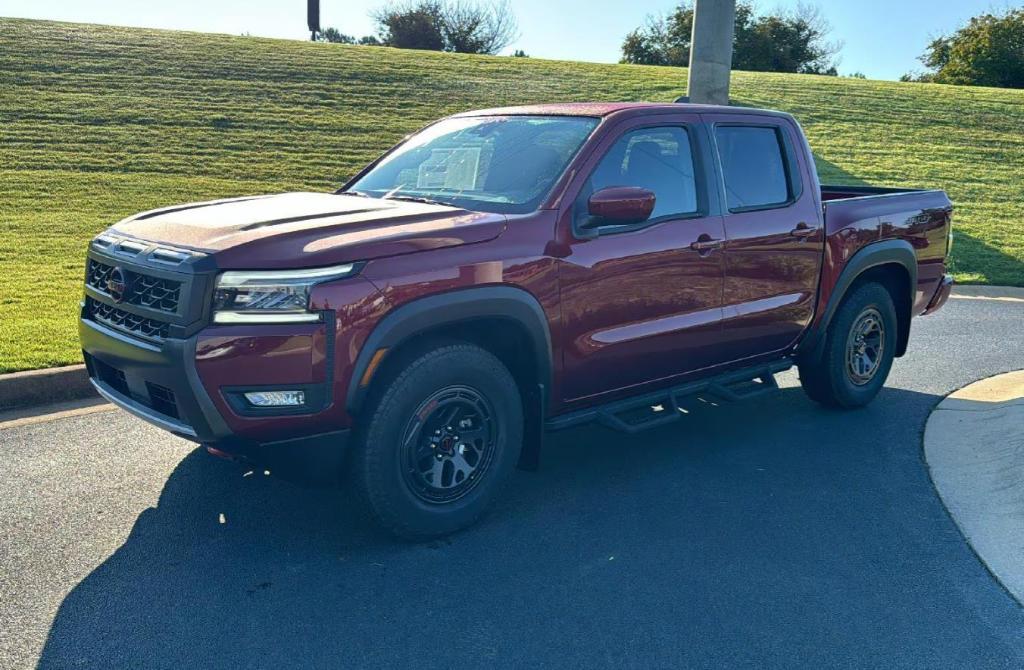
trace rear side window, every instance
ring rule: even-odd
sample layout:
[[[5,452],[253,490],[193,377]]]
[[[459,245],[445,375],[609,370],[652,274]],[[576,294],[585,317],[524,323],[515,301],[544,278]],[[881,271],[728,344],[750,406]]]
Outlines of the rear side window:
[[[646,128],[629,132],[622,136],[602,159],[591,176],[589,189],[583,189],[586,194],[608,187],[619,186],[632,186],[645,188],[655,193],[656,203],[651,219],[674,215],[694,214],[698,210],[693,159],[689,135],[685,127],[668,127]]]
[[[736,126],[717,126],[715,131],[717,146],[722,166],[728,205],[730,211],[777,206],[787,203],[792,193],[787,172],[783,145],[778,129],[770,127]]]

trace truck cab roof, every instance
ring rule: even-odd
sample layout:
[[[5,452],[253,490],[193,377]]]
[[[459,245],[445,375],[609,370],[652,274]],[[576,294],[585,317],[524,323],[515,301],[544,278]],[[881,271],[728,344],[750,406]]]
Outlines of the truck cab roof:
[[[457,117],[532,115],[587,116],[591,117],[630,116],[653,114],[689,113],[693,114],[710,113],[746,114],[767,115],[791,118],[788,113],[772,110],[745,107],[686,103],[613,102],[567,102],[501,107],[469,111],[453,115]]]

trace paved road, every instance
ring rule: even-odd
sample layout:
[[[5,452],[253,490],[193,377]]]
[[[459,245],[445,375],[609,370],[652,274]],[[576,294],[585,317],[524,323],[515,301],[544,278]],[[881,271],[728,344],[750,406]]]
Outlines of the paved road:
[[[1024,303],[955,299],[940,314],[916,322],[911,354],[897,363],[889,386],[870,408],[845,414],[818,409],[784,376],[789,388],[759,402],[708,408],[683,423],[631,438],[588,426],[553,438],[540,474],[520,473],[510,496],[480,525],[447,541],[417,547],[393,542],[351,511],[345,493],[303,488],[224,463],[119,412],[105,412],[0,431],[0,667],[399,667],[437,668],[464,667],[1021,667],[1024,663],[1024,612],[979,563],[939,502],[922,461],[920,436],[929,411],[944,393],[981,377],[1024,366]]]

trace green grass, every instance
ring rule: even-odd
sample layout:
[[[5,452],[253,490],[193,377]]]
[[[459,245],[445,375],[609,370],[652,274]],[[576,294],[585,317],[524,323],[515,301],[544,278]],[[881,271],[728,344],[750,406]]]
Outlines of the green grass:
[[[328,190],[408,132],[442,115],[483,106],[562,100],[672,100],[685,85],[685,69],[484,57],[0,18],[0,372],[73,363],[80,359],[75,323],[86,240],[109,224],[137,211],[178,202],[292,189]],[[813,76],[736,72],[732,92],[738,103],[787,110],[804,123],[825,181],[943,187],[955,201],[957,240],[952,264],[960,282],[1024,285],[1024,91],[865,81]]]

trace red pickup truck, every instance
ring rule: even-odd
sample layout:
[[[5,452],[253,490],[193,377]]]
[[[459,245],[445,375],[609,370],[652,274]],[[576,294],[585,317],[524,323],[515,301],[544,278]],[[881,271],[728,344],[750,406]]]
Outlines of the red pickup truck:
[[[951,202],[940,190],[821,186],[803,131],[790,115],[773,111],[696,105],[619,103],[527,106],[462,113],[436,122],[401,142],[334,193],[291,193],[205,202],[150,211],[122,220],[90,242],[79,332],[88,369],[98,392],[130,412],[213,452],[281,467],[312,462],[322,472],[345,474],[380,522],[401,536],[420,538],[452,532],[479,518],[517,466],[536,467],[544,432],[594,420],[627,433],[676,420],[686,399],[701,394],[733,401],[775,389],[774,374],[796,364],[808,396],[825,405],[856,408],[872,400],[908,344],[912,317],[937,310],[950,294]]]

